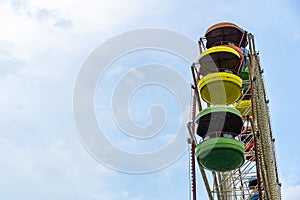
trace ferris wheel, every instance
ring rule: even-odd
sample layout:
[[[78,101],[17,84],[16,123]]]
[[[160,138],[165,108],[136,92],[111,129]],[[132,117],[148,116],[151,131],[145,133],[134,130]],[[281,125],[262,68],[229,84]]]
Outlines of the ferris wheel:
[[[190,135],[191,165],[191,198],[195,200],[199,197],[207,196],[209,200],[230,200],[234,199],[253,200],[261,199],[274,200],[281,199],[281,185],[278,177],[273,135],[270,122],[268,102],[264,85],[263,74],[258,53],[255,48],[254,36],[233,23],[223,22],[209,27],[204,36],[199,39],[200,56],[191,67],[194,82],[192,87],[193,93],[191,112],[192,120],[187,124]],[[207,194],[197,194],[196,185],[196,172],[200,172]]]

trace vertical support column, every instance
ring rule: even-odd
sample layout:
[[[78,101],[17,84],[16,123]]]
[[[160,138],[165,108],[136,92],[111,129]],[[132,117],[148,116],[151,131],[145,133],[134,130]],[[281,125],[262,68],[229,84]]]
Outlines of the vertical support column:
[[[192,142],[191,147],[191,176],[192,184],[191,182],[192,190],[192,199],[195,200],[196,200],[197,196],[197,194],[196,189],[197,191],[196,185],[196,181],[195,166],[195,144],[196,143]]]
[[[220,191],[217,177],[216,172],[212,172],[212,174],[214,181],[214,186],[216,190],[218,200],[221,200]]]
[[[251,63],[252,69],[251,71],[254,76],[252,80],[253,94],[253,107],[255,107],[253,115],[256,118],[252,119],[256,122],[258,129],[259,137],[257,142],[259,143],[259,147],[261,151],[261,162],[259,162],[260,169],[262,173],[262,179],[264,187],[266,198],[269,199],[276,200],[281,199],[280,188],[278,182],[278,176],[277,172],[276,165],[275,151],[273,146],[269,115],[268,108],[266,100],[266,95],[264,86],[264,82],[262,76],[262,72],[259,60],[259,57],[255,50],[254,38],[251,34],[249,38],[251,50]]]
[[[195,148],[198,143],[197,142],[195,136],[195,124],[194,124],[196,112],[196,102],[198,103],[198,107],[201,112],[202,108],[201,103],[197,88],[197,84],[199,77],[199,75],[197,78],[195,71],[195,63],[191,66],[191,70],[193,75],[194,84],[193,88],[194,90],[192,102],[192,122],[188,123],[188,128],[190,135],[191,139],[192,151],[192,156],[193,156],[192,160],[194,167],[195,165]],[[210,200],[213,200],[213,198],[210,187],[208,181],[205,171],[198,161],[199,160],[197,160],[200,170],[205,186],[207,192]],[[196,200],[196,195],[197,197],[196,190],[196,177],[195,170],[192,171],[194,171],[192,176],[193,182],[193,192],[192,190],[193,196],[193,200]]]
[[[260,156],[258,150],[258,143],[256,135],[256,130],[254,122],[256,121],[256,114],[255,116],[256,111],[256,107],[254,95],[254,88],[253,84],[254,78],[254,67],[255,69],[254,60],[254,45],[252,41],[253,41],[253,35],[249,33],[248,35],[249,47],[250,55],[249,53],[250,59],[250,64],[249,68],[250,74],[250,83],[251,93],[252,99],[251,97],[252,105],[252,110],[253,116],[251,122],[250,120],[251,124],[254,138],[254,145],[255,157],[256,167],[257,179],[258,187],[259,199],[262,200],[262,187],[261,171],[259,157]]]

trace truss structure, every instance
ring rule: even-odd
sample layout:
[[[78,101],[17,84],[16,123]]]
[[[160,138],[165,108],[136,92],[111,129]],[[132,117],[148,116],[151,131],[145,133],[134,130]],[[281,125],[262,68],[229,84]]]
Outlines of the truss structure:
[[[241,134],[239,139],[245,143],[245,155],[246,160],[242,166],[235,170],[227,172],[219,172],[209,171],[203,168],[195,156],[195,148],[201,140],[196,134],[196,129],[195,118],[196,114],[202,110],[202,106],[199,93],[197,89],[197,85],[201,78],[199,71],[201,67],[199,63],[193,63],[191,70],[193,75],[194,81],[192,88],[194,94],[192,99],[191,112],[192,120],[187,124],[190,135],[191,161],[191,196],[193,200],[197,200],[196,181],[196,173],[200,171],[201,176],[205,187],[208,199],[212,200],[216,199],[221,200],[251,200],[255,194],[261,200],[281,200],[281,185],[278,176],[275,150],[274,145],[275,140],[273,137],[270,121],[268,102],[263,77],[263,71],[260,64],[259,54],[255,48],[254,37],[251,33],[247,33],[249,53],[248,57],[250,76],[248,83],[250,85],[248,93],[251,95],[251,104],[245,109],[245,113],[250,110],[252,113],[252,117],[244,118],[244,124],[249,127],[251,132],[246,135]],[[206,38],[200,38],[199,42],[200,52],[201,54],[205,49],[204,43]],[[249,180],[254,177],[258,178],[256,186],[249,186]],[[198,196],[204,196],[204,194],[198,194]],[[196,169],[198,165],[199,170]]]

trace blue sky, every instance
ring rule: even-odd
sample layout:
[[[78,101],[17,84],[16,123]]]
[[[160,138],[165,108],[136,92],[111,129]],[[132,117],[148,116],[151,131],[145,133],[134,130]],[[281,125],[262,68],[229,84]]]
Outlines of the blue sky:
[[[101,1],[57,0],[48,1],[30,0],[1,0],[0,5],[0,156],[0,198],[9,200],[20,199],[58,199],[90,200],[97,199],[110,200],[119,199],[124,200],[189,199],[188,152],[172,165],[157,172],[137,175],[117,172],[96,161],[83,147],[77,134],[73,118],[72,99],[74,84],[82,64],[91,52],[103,42],[120,33],[138,28],[155,27],[177,31],[197,41],[209,26],[221,21],[231,21],[254,34],[264,70],[267,92],[270,102],[270,111],[273,130],[275,137],[280,179],[283,184],[282,191],[285,199],[297,200],[300,195],[300,158],[298,151],[299,135],[296,128],[299,123],[298,109],[299,90],[297,82],[299,71],[297,59],[299,55],[300,30],[299,2],[295,0],[255,1],[248,2],[234,1],[184,1],[148,0]],[[166,99],[170,99],[170,105],[161,100],[157,103],[165,105],[165,111],[172,113],[167,116],[165,129],[157,140],[149,144],[144,140],[142,145],[149,145],[148,151],[154,151],[153,147],[160,148],[171,140],[173,130],[179,119],[179,113],[172,111],[172,105],[176,103],[169,92],[157,87],[153,96],[141,98],[153,90],[147,87],[132,100],[140,110],[132,109],[130,114],[135,122],[143,126],[149,123],[148,115],[142,115],[162,96]],[[183,61],[161,52],[143,52],[122,57],[111,66],[110,73],[114,76],[104,79],[106,84],[117,80],[118,76],[124,74],[132,64],[139,65],[151,62],[166,64],[170,64],[190,82],[189,68],[182,68]],[[110,139],[122,148],[139,153],[145,151],[136,140],[109,135]],[[107,96],[101,99],[98,95],[99,101],[95,106],[96,110],[110,101]],[[206,198],[200,178],[198,178],[199,197]],[[107,85],[107,92],[116,86]],[[111,130],[110,123],[104,129]],[[101,112],[97,117],[101,120]]]

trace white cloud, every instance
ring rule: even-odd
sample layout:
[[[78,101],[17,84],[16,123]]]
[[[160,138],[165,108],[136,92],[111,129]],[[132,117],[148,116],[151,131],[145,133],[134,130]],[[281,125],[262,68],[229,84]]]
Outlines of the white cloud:
[[[80,144],[73,127],[72,104],[72,96],[73,86],[79,67],[90,51],[114,32],[119,30],[131,23],[145,10],[149,9],[148,4],[135,0],[116,4],[109,1],[90,1],[82,3],[78,1],[1,1],[0,6],[0,24],[2,28],[0,34],[0,94],[0,122],[1,134],[0,138],[1,162],[0,199],[99,199],[110,200],[119,188],[108,188],[112,183],[123,184],[121,180],[114,180],[114,171],[104,167],[93,159],[83,148]],[[129,192],[127,199],[141,199],[142,195]],[[120,73],[117,69],[114,73]]]
[[[127,177],[120,179],[115,179],[114,172],[105,168],[93,159],[83,149],[74,131],[72,117],[72,98],[73,84],[81,64],[91,50],[103,41],[120,32],[141,26],[164,26],[183,31],[192,30],[192,34],[202,35],[206,26],[229,15],[229,19],[241,23],[242,27],[248,28],[260,34],[260,38],[267,37],[271,30],[277,30],[280,25],[289,26],[293,25],[278,23],[282,17],[296,24],[297,18],[285,8],[279,9],[274,8],[257,15],[258,7],[264,8],[269,6],[258,3],[252,3],[248,9],[242,3],[237,7],[218,7],[216,12],[221,14],[210,18],[210,9],[202,9],[199,16],[199,8],[212,6],[211,2],[203,4],[193,11],[191,4],[178,1],[172,5],[169,1],[141,1],[135,0],[115,1],[103,0],[99,1],[59,0],[46,1],[34,0],[27,0],[14,1],[2,0],[0,4],[0,125],[1,132],[0,139],[0,164],[1,168],[0,177],[0,199],[96,199],[111,200],[113,196],[128,199],[147,199],[147,192],[151,193],[156,189],[161,189],[164,184],[169,186],[177,183],[172,179],[182,173],[186,176],[185,160],[181,160],[180,171],[165,171],[152,180],[147,182],[140,193],[133,193],[140,188],[119,189],[119,185],[132,184]],[[283,194],[286,199],[298,199],[300,185],[283,187]],[[299,39],[298,30],[296,26],[291,30],[293,38]],[[113,76],[123,72],[121,67],[111,71]],[[181,192],[177,189],[172,189],[173,199]],[[127,145],[135,146],[135,140],[129,140]],[[283,36],[289,36],[290,31],[284,30]],[[172,135],[164,135],[167,141],[171,139]],[[281,4],[276,1],[276,8],[282,8]],[[189,184],[184,182],[178,185],[185,187]],[[146,188],[155,182],[153,189]],[[163,194],[169,192],[164,190]]]
[[[292,200],[298,200],[300,196],[300,185],[294,185],[296,186],[292,186],[284,187],[282,193],[283,191],[283,199]]]
[[[46,146],[42,147],[29,145],[31,148],[21,147],[5,139],[1,138],[0,143],[1,160],[0,162],[2,173],[0,173],[0,186],[0,198],[3,199],[54,199],[60,199],[64,197],[68,199],[93,199],[92,196],[98,194],[98,187],[105,188],[105,183],[98,179],[100,178],[105,179],[108,175],[112,176],[114,172],[104,167],[95,167],[99,164],[89,158],[85,152],[78,151],[69,146],[66,140],[58,140]],[[106,194],[110,194],[110,190],[106,190]],[[89,196],[84,192],[90,192]],[[104,198],[108,200],[110,198]]]
[[[118,193],[114,195],[114,199],[130,200],[142,200],[143,198],[143,196],[141,195],[134,195],[129,192],[130,191],[123,190],[125,191],[118,192]]]

